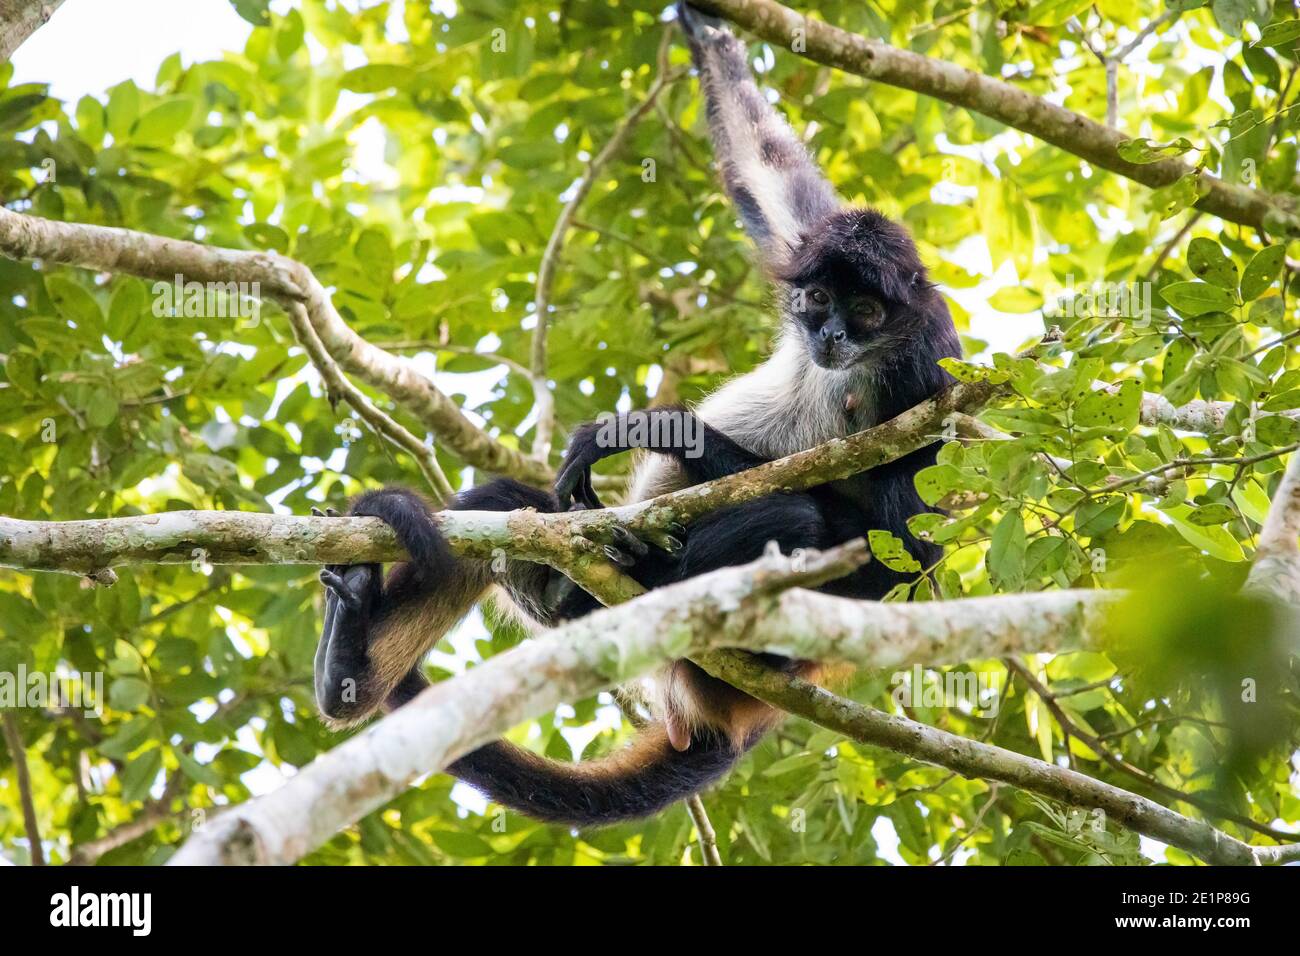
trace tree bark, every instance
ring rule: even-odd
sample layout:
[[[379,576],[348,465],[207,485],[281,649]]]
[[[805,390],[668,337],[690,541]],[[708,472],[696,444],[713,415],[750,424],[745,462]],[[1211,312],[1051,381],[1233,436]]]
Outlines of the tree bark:
[[[47,22],[52,15],[62,4],[65,0],[0,0],[0,62],[7,62],[18,47],[33,33]]]

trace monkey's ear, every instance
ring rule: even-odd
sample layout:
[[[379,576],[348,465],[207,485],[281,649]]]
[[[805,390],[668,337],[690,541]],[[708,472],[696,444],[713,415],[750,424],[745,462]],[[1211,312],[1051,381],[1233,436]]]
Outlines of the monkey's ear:
[[[723,183],[747,231],[758,246],[766,267],[780,269],[799,245],[801,233],[807,233],[841,206],[840,200],[790,126],[759,89],[748,67],[746,45],[722,24],[688,13],[687,37],[701,81],[714,148]]]

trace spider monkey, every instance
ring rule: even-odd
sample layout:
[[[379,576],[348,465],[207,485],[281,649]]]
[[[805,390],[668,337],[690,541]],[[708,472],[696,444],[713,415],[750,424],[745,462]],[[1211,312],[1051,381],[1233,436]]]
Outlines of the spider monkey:
[[[718,21],[682,3],[677,10],[699,75],[722,182],[776,287],[783,322],[773,354],[753,371],[732,380],[690,411],[662,407],[633,415],[695,415],[703,435],[703,454],[693,458],[686,447],[654,447],[636,467],[629,496],[634,501],[725,476],[873,426],[935,394],[952,381],[936,362],[961,351],[944,299],[930,282],[908,231],[872,209],[844,207],[795,134],[759,90],[747,67],[745,45]],[[393,566],[385,581],[380,564],[328,566],[320,574],[326,590],[325,622],[315,664],[316,698],[327,721],[347,725],[408,701],[428,684],[419,667],[426,652],[495,584],[526,616],[544,627],[591,612],[598,602],[545,566],[513,560],[496,576],[486,562],[454,556],[418,494],[395,487],[362,494],[349,513],[378,517],[392,527],[411,559]],[[656,678],[655,719],[624,749],[605,758],[573,764],[547,760],[501,740],[454,761],[447,770],[499,803],[534,817],[578,826],[602,825],[652,814],[721,777],[780,717],[778,712],[682,660],[668,665]],[[657,547],[625,531],[615,532],[605,551],[647,589],[753,559],[773,540],[783,550],[831,547],[876,529],[890,530],[926,567],[938,559],[941,549],[912,537],[906,519],[928,509],[915,490],[914,474],[935,461],[936,444],[861,475],[798,493],[777,493],[708,514]],[[602,507],[589,480],[593,463],[630,447],[606,444],[594,422],[576,429],[553,494],[502,478],[459,494],[453,509],[558,511]],[[905,577],[874,562],[823,588],[832,594],[877,600]],[[815,663],[761,655],[767,665],[814,680],[820,671]]]

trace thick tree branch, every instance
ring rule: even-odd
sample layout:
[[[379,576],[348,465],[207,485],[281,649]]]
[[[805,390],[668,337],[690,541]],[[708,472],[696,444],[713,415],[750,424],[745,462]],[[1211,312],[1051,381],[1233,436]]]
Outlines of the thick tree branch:
[[[1300,846],[1256,847],[1226,835],[1209,824],[1180,815],[1148,799],[1062,767],[981,742],[971,740],[907,718],[872,709],[834,695],[806,681],[775,673],[741,652],[720,651],[696,659],[708,672],[786,711],[865,743],[875,745],[972,777],[998,781],[1077,807],[1103,810],[1107,817],[1124,827],[1179,848],[1211,863],[1234,865],[1284,862],[1300,858]]]
[[[65,0],[0,0],[0,62],[7,62],[18,47],[33,33],[48,21],[52,15],[62,4]]]
[[[1117,147],[1127,138],[1118,131],[1009,84],[941,60],[899,49],[875,39],[859,36],[804,16],[774,0],[697,0],[700,7],[743,26],[765,40],[793,50],[811,60],[975,111],[1061,148],[1097,166],[1153,188],[1167,187],[1193,170],[1179,159],[1167,159],[1149,164],[1135,164],[1121,158]],[[1291,199],[1236,185],[1203,173],[1197,177],[1202,196],[1196,206],[1223,219],[1279,234],[1300,234],[1299,212]]]
[[[1253,564],[1247,580],[1246,588],[1251,591],[1267,594],[1293,605],[1300,605],[1300,453],[1294,453],[1273,498],[1265,524],[1261,530]]]
[[[509,475],[536,485],[547,486],[553,477],[547,466],[492,438],[468,420],[459,407],[427,378],[402,359],[372,345],[347,326],[316,276],[300,263],[272,253],[227,249],[116,228],[53,221],[0,209],[0,254],[15,259],[37,259],[170,282],[179,274],[188,281],[256,284],[262,295],[286,306],[302,305],[325,351],[342,367],[383,392],[414,415],[469,465],[489,472]]]
[[[562,626],[548,635],[496,656],[455,679],[434,685],[410,703],[321,757],[275,791],[229,811],[192,838],[172,861],[181,864],[293,862],[349,823],[383,805],[418,776],[437,770],[524,720],[638,676],[665,661],[729,646],[884,668],[941,663],[1031,651],[1056,652],[1101,646],[1104,612],[1112,598],[1100,592],[1061,592],[906,605],[860,602],[786,588],[815,585],[845,573],[865,558],[865,547],[859,542],[824,554],[806,554],[799,563],[772,553],[749,565],[728,568],[661,589]]]
[[[609,604],[634,595],[628,580],[609,567],[596,543],[603,540],[616,524],[653,537],[712,510],[780,490],[798,490],[859,473],[897,459],[936,440],[947,423],[961,423],[1006,387],[985,381],[957,384],[881,425],[750,470],[644,501],[609,509],[546,515],[526,511],[510,513],[445,512],[437,516],[444,533],[460,554],[490,559],[498,548],[510,555],[558,567]],[[183,512],[75,522],[36,522],[0,517],[0,566],[87,574],[124,564],[202,562],[214,564],[300,563],[317,564],[345,561],[392,561],[404,557],[390,531],[376,519],[323,519],[238,512]],[[1214,429],[1222,425],[1221,411],[1212,403],[1194,402],[1177,409],[1154,396],[1143,404],[1143,423],[1179,422],[1181,427]]]

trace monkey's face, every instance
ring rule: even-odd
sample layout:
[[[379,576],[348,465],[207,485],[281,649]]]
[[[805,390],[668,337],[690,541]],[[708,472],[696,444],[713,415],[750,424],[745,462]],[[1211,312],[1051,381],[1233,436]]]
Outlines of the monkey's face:
[[[887,320],[886,306],[878,297],[854,283],[837,284],[833,282],[808,281],[793,286],[790,290],[787,307],[788,313],[804,334],[810,356],[819,367],[835,370],[848,369],[866,360],[878,345]]]

